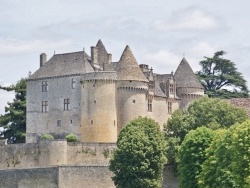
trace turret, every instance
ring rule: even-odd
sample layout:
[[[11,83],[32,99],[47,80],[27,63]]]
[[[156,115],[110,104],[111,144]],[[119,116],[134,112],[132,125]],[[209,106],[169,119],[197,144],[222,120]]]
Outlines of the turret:
[[[194,100],[204,95],[204,89],[203,87],[197,78],[189,64],[185,58],[183,58],[180,63],[174,75],[174,78],[176,82],[176,86],[177,96],[180,97],[182,102],[181,107],[182,109],[187,108],[188,104]]]
[[[131,120],[139,116],[145,117],[147,112],[145,103],[146,99],[146,95],[148,91],[148,79],[144,75],[139,66],[129,46],[126,47],[118,63],[116,71],[117,71],[117,106],[121,107],[119,108],[117,116],[118,120],[118,132]]]

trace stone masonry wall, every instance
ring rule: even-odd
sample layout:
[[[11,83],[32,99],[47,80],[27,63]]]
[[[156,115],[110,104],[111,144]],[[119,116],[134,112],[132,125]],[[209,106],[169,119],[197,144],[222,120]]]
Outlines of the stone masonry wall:
[[[0,146],[0,169],[13,169],[22,168],[45,167],[60,165],[105,165],[107,166],[112,153],[116,145],[109,143],[105,144],[93,143],[68,143],[64,140],[60,141],[41,141],[38,143],[20,144],[4,145]]]

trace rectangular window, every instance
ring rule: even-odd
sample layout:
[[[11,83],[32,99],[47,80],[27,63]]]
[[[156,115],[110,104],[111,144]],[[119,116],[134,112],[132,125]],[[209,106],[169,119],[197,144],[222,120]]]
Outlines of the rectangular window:
[[[75,89],[76,85],[76,79],[74,78],[72,78],[72,89]]]
[[[65,111],[69,110],[69,108],[70,100],[68,99],[64,99],[64,109]]]
[[[42,112],[48,112],[48,101],[42,101]]]
[[[170,94],[173,94],[174,92],[174,85],[172,84],[170,84],[169,87]]]
[[[46,81],[42,81],[42,92],[47,92],[48,90],[48,82]]]
[[[172,114],[172,102],[168,102],[168,114]]]
[[[152,99],[148,99],[148,111],[151,112],[152,112]]]
[[[57,120],[57,126],[60,127],[61,127],[61,120]]]

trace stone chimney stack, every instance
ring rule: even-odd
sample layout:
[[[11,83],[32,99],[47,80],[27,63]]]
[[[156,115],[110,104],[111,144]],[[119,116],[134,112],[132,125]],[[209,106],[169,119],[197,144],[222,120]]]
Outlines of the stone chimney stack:
[[[112,54],[108,53],[107,55],[108,63],[109,65],[112,61]]]
[[[44,66],[47,61],[47,55],[45,53],[41,53],[40,56],[40,68],[41,66],[42,68],[43,64]]]
[[[91,61],[92,65],[97,65],[98,63],[98,48],[93,46],[91,48]]]

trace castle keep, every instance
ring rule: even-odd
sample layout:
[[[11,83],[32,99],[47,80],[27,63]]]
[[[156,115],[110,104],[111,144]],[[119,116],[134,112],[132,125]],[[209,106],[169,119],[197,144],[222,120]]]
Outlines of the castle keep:
[[[112,61],[112,55],[108,52],[100,39],[95,47],[91,47],[91,57],[85,51],[53,55],[47,62],[47,57],[44,53],[40,55],[40,68],[32,75],[28,78],[27,93],[27,124],[26,143],[36,143],[41,135],[48,133],[52,134],[57,138],[64,138],[67,134],[72,133],[76,134],[82,142],[101,142],[105,143],[116,142],[119,131],[131,120],[139,116],[152,118],[162,126],[176,109],[184,109],[192,101],[204,95],[204,90],[185,58],[182,59],[175,73],[165,74],[160,74],[154,73],[152,68],[145,64],[138,64],[129,46],[126,47],[118,62]]]

